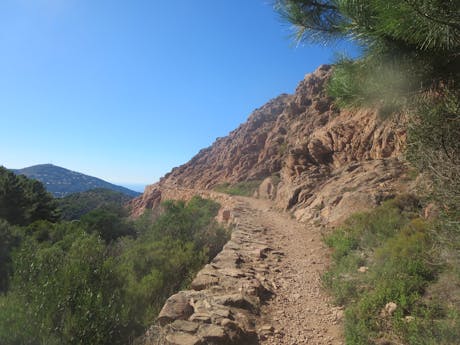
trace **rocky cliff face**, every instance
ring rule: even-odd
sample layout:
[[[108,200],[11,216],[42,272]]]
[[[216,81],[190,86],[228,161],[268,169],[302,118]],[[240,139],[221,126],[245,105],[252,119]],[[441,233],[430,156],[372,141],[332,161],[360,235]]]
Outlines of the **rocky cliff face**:
[[[155,207],[174,190],[178,191],[183,188],[195,190],[210,190],[218,184],[254,180],[264,181],[258,191],[259,196],[275,200],[278,207],[291,210],[298,219],[305,221],[317,221],[327,225],[337,223],[351,212],[372,207],[402,188],[405,170],[403,165],[398,159],[405,141],[405,132],[396,122],[379,118],[376,110],[362,109],[354,111],[338,109],[326,95],[325,86],[332,70],[331,66],[324,65],[301,81],[293,95],[280,95],[252,113],[246,122],[223,138],[218,138],[212,146],[202,150],[186,164],[174,169],[157,183],[148,187],[142,196],[132,201],[133,215],[139,215],[146,209]],[[175,196],[180,198],[180,193],[176,191]]]

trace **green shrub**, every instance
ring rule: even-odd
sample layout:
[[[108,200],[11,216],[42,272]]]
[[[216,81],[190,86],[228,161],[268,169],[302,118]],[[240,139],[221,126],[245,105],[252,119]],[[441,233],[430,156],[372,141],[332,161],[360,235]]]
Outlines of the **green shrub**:
[[[220,206],[214,202],[196,197],[187,203],[170,201],[164,205],[163,213],[149,225],[144,218],[137,236],[127,236],[123,232],[127,223],[131,227],[121,213],[99,210],[88,213],[81,221],[53,223],[45,220],[38,221],[19,229],[13,228],[5,222],[0,222],[0,238],[7,251],[0,253],[5,259],[0,268],[4,272],[12,273],[12,279],[7,281],[5,294],[0,294],[0,345],[56,345],[60,344],[83,345],[128,344],[151,324],[168,296],[187,286],[200,268],[214,256],[228,239],[228,232],[214,220]]]
[[[207,257],[204,251],[197,251],[192,242],[184,242],[167,238],[160,241],[136,241],[118,259],[119,264],[117,270],[125,283],[124,288],[125,302],[129,307],[129,318],[136,328],[142,329],[153,322],[164,302],[170,295],[189,284],[196,273],[207,261]]]
[[[405,340],[406,338],[408,344],[415,345],[452,345],[457,344],[460,337],[460,313],[459,309],[450,308],[446,308],[444,301],[430,301],[429,303],[419,305],[413,312],[414,318],[410,323],[403,319],[395,320],[395,325]]]
[[[10,345],[39,345],[43,344],[58,345],[63,343],[58,342],[56,338],[49,336],[44,339],[40,333],[39,323],[33,321],[37,320],[33,316],[29,307],[28,301],[18,293],[10,293],[7,295],[0,295],[0,340],[1,344]]]
[[[137,233],[132,222],[126,218],[126,211],[121,207],[113,205],[109,206],[101,207],[87,213],[81,218],[81,222],[85,229],[89,233],[96,233],[104,239],[108,243],[124,236],[130,236],[135,237]]]
[[[10,224],[19,225],[27,225],[37,220],[46,219],[46,220],[55,221],[59,219],[56,202],[39,181],[27,178],[23,175],[18,176],[0,165],[0,218],[7,220]]]
[[[13,226],[10,225],[7,221],[0,219],[0,294],[8,290],[9,284],[9,279],[11,274],[13,270],[11,254],[14,248],[19,245],[19,238]]]
[[[121,338],[119,327],[122,320],[123,308],[120,290],[121,282],[115,274],[114,267],[107,253],[104,243],[95,236],[91,236],[75,227],[62,240],[52,244],[48,242],[38,242],[32,238],[25,238],[20,248],[14,255],[15,268],[11,290],[6,296],[9,305],[16,300],[26,301],[19,313],[9,320],[13,330],[17,326],[16,322],[23,321],[33,330],[31,337],[23,342],[33,343],[40,339],[39,344],[46,344],[56,339],[65,344],[123,344],[115,338]],[[5,333],[0,333],[0,343],[5,344],[12,344],[25,336],[18,327],[18,333],[9,333],[10,343]]]
[[[61,213],[61,218],[64,220],[74,220],[79,219],[90,211],[101,208],[117,208],[124,207],[124,205],[133,198],[120,192],[102,188],[97,188],[89,190],[83,192],[73,193],[61,198],[56,199]]]
[[[427,287],[434,283],[443,268],[434,258],[438,255],[435,244],[436,238],[433,234],[433,224],[418,217],[417,212],[420,208],[418,201],[413,196],[401,196],[383,204],[372,211],[355,215],[348,219],[344,225],[325,238],[326,244],[333,248],[333,265],[323,277],[323,282],[334,296],[336,303],[346,305],[345,322],[345,335],[347,344],[369,344],[383,335],[399,338],[410,344],[448,344],[459,332],[449,331],[447,325],[458,325],[458,312],[451,312],[456,309],[445,305],[439,308],[449,310],[443,314],[434,313],[435,309],[427,304],[423,297]],[[397,304],[397,311],[391,317],[380,314],[389,301]],[[364,273],[358,271],[360,266],[367,266],[368,271]],[[406,316],[415,317],[415,322],[404,321]],[[425,328],[421,337],[420,332],[421,326]]]
[[[261,182],[260,180],[253,180],[251,181],[247,181],[239,182],[234,184],[226,183],[221,184],[214,187],[215,191],[232,195],[248,196],[252,196],[256,190],[259,186]]]

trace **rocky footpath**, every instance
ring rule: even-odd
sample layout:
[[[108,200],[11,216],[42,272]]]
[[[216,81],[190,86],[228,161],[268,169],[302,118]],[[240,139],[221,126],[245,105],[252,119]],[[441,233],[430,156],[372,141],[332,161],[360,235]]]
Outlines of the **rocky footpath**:
[[[202,150],[188,162],[174,169],[156,183],[147,187],[143,195],[133,200],[130,205],[134,216],[142,214],[146,209],[157,209],[162,200],[173,199],[189,200],[195,194],[216,200],[224,206],[219,219],[234,222],[234,229],[231,240],[220,254],[197,275],[189,291],[182,291],[168,299],[155,325],[150,329],[145,338],[144,345],[157,344],[181,345],[196,344],[278,344],[282,345],[319,344],[341,345],[340,321],[343,311],[331,305],[322,291],[320,277],[326,268],[329,254],[321,243],[321,228],[338,224],[352,213],[372,208],[409,187],[407,169],[399,158],[405,143],[404,118],[382,119],[377,109],[344,110],[336,107],[326,93],[326,86],[332,72],[332,66],[323,65],[300,82],[294,94],[283,94],[253,112],[246,122],[223,138],[218,138],[212,146]],[[215,186],[224,183],[230,184],[251,180],[259,181],[259,187],[255,194],[258,199],[224,196],[213,191]]]
[[[327,250],[321,247],[319,231],[306,231],[305,227],[294,220],[286,213],[281,213],[273,208],[273,204],[267,201],[239,197],[233,198],[234,206],[231,212],[231,221],[235,226],[230,240],[216,257],[198,273],[189,290],[179,292],[168,299],[158,317],[156,324],[149,329],[143,341],[144,345],[160,345],[291,344],[341,344],[339,324],[342,311],[331,306],[321,291],[320,274],[325,269]]]

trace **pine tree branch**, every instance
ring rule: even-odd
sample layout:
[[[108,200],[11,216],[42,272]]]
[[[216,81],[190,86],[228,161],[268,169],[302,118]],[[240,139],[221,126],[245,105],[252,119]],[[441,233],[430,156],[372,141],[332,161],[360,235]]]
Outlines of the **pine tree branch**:
[[[337,11],[339,10],[338,7],[335,6],[328,3],[321,3],[314,1],[313,1],[308,5],[318,7],[319,9],[328,10]]]
[[[278,3],[277,1],[279,7],[284,8],[294,5],[304,7],[314,7],[321,10],[326,10],[339,11],[339,9],[337,6],[333,5],[328,1],[324,3],[324,2],[313,1],[309,0],[278,0]]]
[[[414,1],[408,0],[404,0],[416,13],[426,18],[427,19],[437,23],[440,24],[449,26],[457,30],[460,30],[460,25],[456,23],[454,23],[437,18],[430,16],[422,11],[420,8],[415,5]]]

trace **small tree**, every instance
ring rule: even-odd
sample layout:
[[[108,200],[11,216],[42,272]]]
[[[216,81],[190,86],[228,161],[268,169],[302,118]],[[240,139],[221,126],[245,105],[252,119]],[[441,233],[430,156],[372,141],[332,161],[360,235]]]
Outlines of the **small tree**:
[[[17,176],[15,174],[3,167],[0,167],[0,218],[6,219],[9,223],[19,225],[27,225],[37,220],[45,220],[56,221],[59,217],[56,207],[56,202],[39,181],[29,179],[23,175]]]

